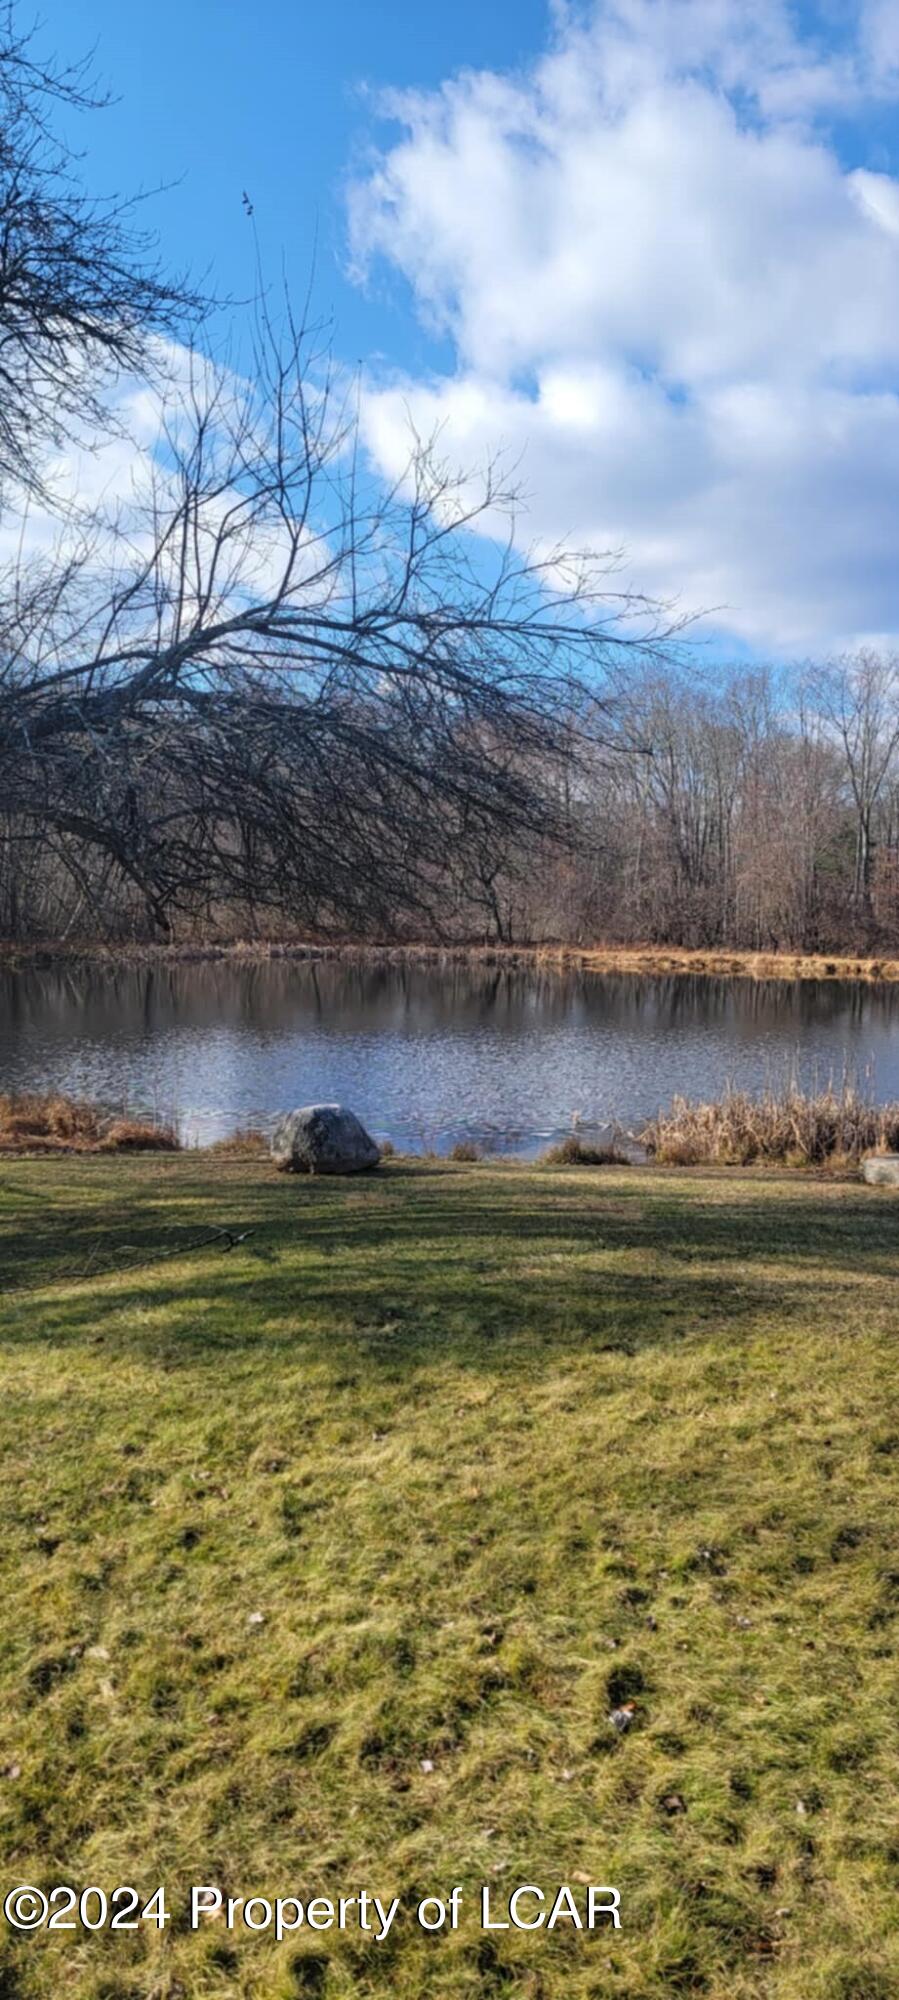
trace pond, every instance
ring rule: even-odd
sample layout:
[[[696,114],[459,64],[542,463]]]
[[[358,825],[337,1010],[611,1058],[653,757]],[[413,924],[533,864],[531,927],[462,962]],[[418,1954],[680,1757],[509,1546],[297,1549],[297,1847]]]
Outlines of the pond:
[[[588,1131],[618,1121],[631,1129],[677,1092],[707,1096],[729,1081],[750,1086],[783,1081],[791,1070],[812,1083],[841,1077],[847,1067],[882,1099],[899,1095],[899,987],[616,976],[477,968],[278,960],[253,964],[225,960],[178,965],[31,969],[0,974],[0,1088],[58,1089],[106,1103],[176,1116],[185,1140],[205,1142],[247,1125],[268,1129],[281,1110],[316,1100],[346,1101],[376,1133],[405,1150],[443,1150],[466,1138],[497,1151],[532,1154],[576,1124]]]

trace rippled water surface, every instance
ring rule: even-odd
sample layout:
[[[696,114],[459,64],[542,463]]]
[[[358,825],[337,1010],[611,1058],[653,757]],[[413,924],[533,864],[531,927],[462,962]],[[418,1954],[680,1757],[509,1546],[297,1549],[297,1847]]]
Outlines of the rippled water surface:
[[[177,1113],[186,1138],[208,1140],[242,1125],[268,1126],[284,1108],[320,1099],[345,1101],[377,1132],[406,1149],[444,1148],[469,1136],[498,1149],[528,1152],[573,1125],[635,1124],[676,1092],[709,1095],[728,1081],[757,1086],[797,1068],[808,1078],[868,1071],[878,1097],[899,1096],[899,988],[667,978],[657,979],[366,966],[277,961],[250,966],[221,962],[160,968],[31,970],[0,975],[0,1084],[5,1088],[58,1088],[106,1102]]]

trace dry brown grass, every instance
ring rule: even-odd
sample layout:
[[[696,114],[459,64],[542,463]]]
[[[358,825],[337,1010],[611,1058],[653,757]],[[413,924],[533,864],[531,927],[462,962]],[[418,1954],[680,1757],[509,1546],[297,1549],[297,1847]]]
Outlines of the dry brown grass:
[[[899,981],[899,959],[872,956],[723,950],[697,950],[674,947],[594,947],[573,955],[585,968],[599,972],[634,973],[655,976],[689,975],[722,978],[740,977],[754,980],[879,982],[892,983]]]
[[[331,960],[350,964],[493,967],[524,971],[533,968],[660,976],[690,976],[795,981],[899,982],[899,958],[875,955],[691,948],[660,945],[475,944],[437,945],[428,943],[376,944],[290,939],[237,939],[225,940],[185,940],[170,944],[26,943],[0,942],[0,962],[8,967],[44,966],[58,961],[118,964],[184,964],[234,960],[245,964],[278,960]]]
[[[115,1118],[100,1139],[98,1150],[104,1152],[143,1151],[180,1151],[180,1139],[172,1126],[132,1117]]]
[[[104,1113],[99,1107],[59,1093],[0,1094],[0,1151],[7,1153],[102,1153],[179,1150],[180,1140],[172,1126],[134,1116]]]
[[[678,1096],[649,1122],[640,1135],[648,1153],[659,1162],[670,1165],[775,1163],[796,1166],[855,1166],[866,1153],[899,1150],[899,1104],[875,1105],[848,1083],[808,1092],[793,1083],[755,1095],[729,1087],[717,1101],[697,1102]]]
[[[451,1149],[448,1156],[455,1163],[469,1164],[479,1162],[483,1157],[482,1149],[473,1141],[459,1141]]]
[[[255,1158],[267,1155],[269,1151],[269,1142],[264,1132],[254,1128],[240,1128],[221,1139],[213,1142],[204,1150],[217,1157],[234,1158]]]
[[[562,1141],[548,1148],[542,1157],[541,1164],[548,1165],[593,1166],[605,1166],[628,1165],[627,1158],[612,1146],[595,1146],[582,1140],[575,1134],[571,1134]]]

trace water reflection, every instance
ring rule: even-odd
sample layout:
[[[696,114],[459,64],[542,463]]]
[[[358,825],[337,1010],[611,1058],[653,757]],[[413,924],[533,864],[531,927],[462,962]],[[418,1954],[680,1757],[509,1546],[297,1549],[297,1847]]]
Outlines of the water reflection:
[[[147,968],[77,967],[0,974],[0,1079],[5,1088],[58,1088],[179,1115],[187,1137],[209,1139],[242,1124],[268,1125],[283,1107],[317,1098],[344,1098],[381,1134],[406,1147],[446,1146],[461,1137],[528,1152],[579,1120],[584,1126],[633,1125],[677,1091],[695,1094],[717,1091],[728,1080],[754,1087],[793,1068],[822,1080],[848,1066],[868,1074],[879,1097],[899,1096],[899,989],[832,983],[767,983],[671,977],[652,979],[478,969],[276,961],[243,966],[227,961]]]

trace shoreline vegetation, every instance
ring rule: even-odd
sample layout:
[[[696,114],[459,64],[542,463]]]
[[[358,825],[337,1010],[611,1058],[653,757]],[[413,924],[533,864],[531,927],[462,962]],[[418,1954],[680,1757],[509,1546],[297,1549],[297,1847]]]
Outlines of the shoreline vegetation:
[[[794,1079],[754,1094],[728,1086],[717,1099],[701,1102],[677,1095],[633,1134],[613,1126],[605,1144],[573,1129],[533,1161],[502,1162],[528,1168],[673,1167],[771,1167],[821,1170],[856,1177],[864,1158],[899,1151],[899,1103],[876,1104],[848,1079],[807,1092]],[[103,1107],[59,1093],[0,1093],[0,1156],[150,1152],[188,1152],[207,1161],[258,1158],[269,1153],[267,1132],[251,1128],[239,1129],[207,1146],[183,1146],[176,1118],[161,1119],[129,1106]],[[380,1142],[382,1162],[418,1160],[429,1164],[501,1164],[473,1141],[457,1141],[448,1153],[400,1154],[388,1138]],[[624,1148],[636,1145],[644,1150],[646,1160],[635,1160]]]
[[[3,1810],[10,1881],[163,1884],[175,1912],[199,1878],[235,1891],[337,1896],[361,1883],[403,1901],[389,1944],[305,1929],[286,1941],[208,1926],[127,1935],[3,1937],[2,1990],[36,2000],[124,1995],[446,1995],[638,2000],[887,2000],[899,1990],[899,1879],[896,1868],[897,1428],[894,1409],[899,1264],[894,1205],[845,1182],[799,1176],[402,1162],[350,1181],[284,1177],[258,1161],[182,1155],[4,1162],[0,1185],[0,1434],[7,1505]],[[612,1935],[477,1930],[478,1884],[616,1883],[624,1927]],[[458,1881],[466,1896],[459,1933],[428,1938],[407,1914],[419,1895]],[[621,1735],[609,1718],[633,1702],[633,1726]]]
[[[175,1152],[183,1150],[175,1125],[141,1112],[137,1114],[125,1108],[110,1110],[59,1092],[47,1093],[0,1093],[0,1155],[67,1154],[108,1154],[128,1152]]]
[[[70,941],[0,942],[0,970],[43,970],[58,965],[121,966],[175,966],[217,962],[252,965],[276,962],[336,962],[351,965],[427,967],[594,973],[600,976],[699,977],[745,979],[759,982],[834,981],[871,984],[899,982],[899,957],[842,953],[732,950],[649,945],[481,944],[322,942],[310,940],[236,939],[225,941],[185,940],[170,943]]]

